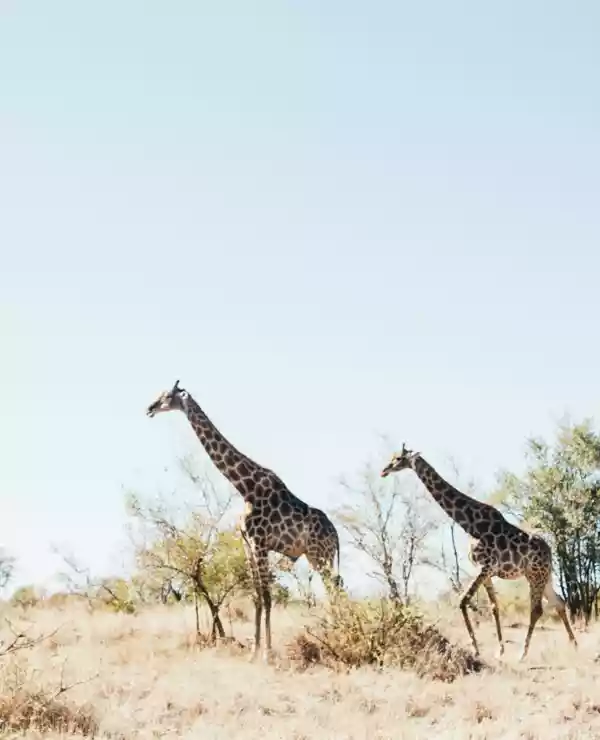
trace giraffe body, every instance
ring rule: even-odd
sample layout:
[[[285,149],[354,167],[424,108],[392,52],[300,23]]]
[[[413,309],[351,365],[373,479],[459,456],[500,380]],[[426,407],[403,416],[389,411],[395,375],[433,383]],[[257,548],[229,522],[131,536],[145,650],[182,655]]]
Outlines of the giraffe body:
[[[255,643],[253,657],[257,655],[260,648],[262,615],[264,611],[267,652],[272,650],[270,615],[271,610],[270,575],[268,560],[269,550],[283,554],[293,561],[304,555],[314,569],[320,572],[327,590],[331,593],[332,586],[341,587],[341,577],[332,575],[336,556],[339,571],[339,538],[336,528],[323,511],[310,506],[294,495],[273,471],[259,464],[238,450],[224,437],[189,393],[177,384],[171,390],[163,393],[146,410],[151,417],[160,412],[178,410],[184,413],[204,448],[215,465],[244,498],[245,504],[240,527],[255,589]]]
[[[492,605],[500,652],[504,651],[497,596],[491,580],[495,576],[509,581],[524,577],[528,580],[530,591],[530,621],[523,648],[521,660],[526,657],[535,625],[543,612],[542,601],[543,596],[556,609],[573,644],[577,644],[567,617],[564,601],[554,590],[552,583],[552,552],[549,544],[539,535],[527,533],[507,520],[495,507],[475,499],[459,491],[444,480],[420,454],[409,451],[403,446],[402,451],[394,455],[389,463],[382,471],[382,476],[408,468],[413,470],[439,505],[472,538],[469,554],[470,559],[479,569],[478,574],[467,588],[460,602],[461,611],[476,653],[480,651],[468,614],[468,605],[479,587],[483,585]]]

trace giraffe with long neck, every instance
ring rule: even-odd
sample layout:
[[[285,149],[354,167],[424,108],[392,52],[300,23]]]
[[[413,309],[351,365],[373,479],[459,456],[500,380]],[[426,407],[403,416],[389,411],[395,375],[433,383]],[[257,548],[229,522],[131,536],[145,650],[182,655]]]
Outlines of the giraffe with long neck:
[[[245,508],[241,523],[242,536],[255,590],[255,642],[252,657],[256,657],[260,649],[262,616],[264,612],[267,655],[272,651],[270,573],[268,561],[269,550],[282,553],[294,562],[304,554],[312,567],[319,572],[329,593],[342,586],[340,575],[333,576],[335,558],[339,569],[339,538],[335,526],[323,511],[310,506],[294,495],[273,471],[261,465],[242,453],[227,440],[188,392],[180,387],[178,380],[171,390],[163,392],[147,409],[147,415],[152,417],[161,412],[180,411],[184,413],[202,445],[216,467],[225,476],[245,500]]]
[[[504,651],[497,596],[491,578],[496,577],[511,580],[525,577],[529,583],[530,595],[530,620],[520,660],[526,657],[535,625],[543,613],[542,598],[545,597],[556,610],[564,625],[571,643],[576,647],[577,643],[566,614],[565,602],[554,590],[552,584],[552,556],[551,549],[547,542],[539,536],[527,533],[507,520],[498,509],[484,502],[478,501],[453,487],[418,453],[410,451],[403,445],[401,452],[394,454],[381,473],[382,477],[406,469],[412,469],[442,509],[472,538],[469,556],[472,562],[479,567],[479,572],[465,591],[460,602],[460,608],[476,654],[480,652],[468,612],[468,606],[479,587],[483,584],[491,603],[495,622],[500,654]]]

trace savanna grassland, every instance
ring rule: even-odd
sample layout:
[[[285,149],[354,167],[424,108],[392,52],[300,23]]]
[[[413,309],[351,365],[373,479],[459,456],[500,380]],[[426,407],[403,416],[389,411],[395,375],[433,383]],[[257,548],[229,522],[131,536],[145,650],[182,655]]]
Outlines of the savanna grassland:
[[[252,634],[251,609],[242,603],[227,626],[237,641],[210,648],[196,639],[193,607],[179,605],[150,607],[133,614],[92,611],[83,603],[71,603],[57,609],[44,605],[25,610],[7,606],[2,637],[6,648],[21,629],[32,638],[47,635],[37,644],[1,657],[0,732],[3,737],[55,738],[75,735],[114,738],[314,738],[379,739],[388,738],[600,738],[600,663],[595,662],[600,634],[597,628],[576,630],[580,650],[572,651],[561,625],[545,617],[535,632],[527,663],[517,663],[527,617],[503,614],[507,647],[501,662],[495,656],[495,636],[489,615],[482,613],[476,628],[482,644],[482,657],[490,666],[478,674],[461,676],[450,682],[434,679],[429,671],[394,667],[337,667],[299,660],[298,636],[318,615],[294,604],[274,610],[273,620],[276,654],[273,664],[249,663],[247,644]],[[429,612],[427,619],[452,641],[468,649],[468,639],[458,611],[445,606]],[[203,628],[209,623],[202,614]]]

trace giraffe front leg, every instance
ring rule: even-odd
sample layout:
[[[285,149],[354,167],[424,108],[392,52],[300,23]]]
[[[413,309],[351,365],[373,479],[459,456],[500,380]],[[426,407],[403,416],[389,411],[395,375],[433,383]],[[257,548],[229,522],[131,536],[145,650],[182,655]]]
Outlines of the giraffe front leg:
[[[479,573],[468,587],[460,601],[460,607],[466,627],[473,644],[475,655],[479,656],[479,649],[475,635],[468,613],[468,607],[472,598],[482,583],[483,583],[490,577],[490,573],[484,569]]]
[[[255,554],[257,565],[258,583],[258,587],[265,616],[265,629],[266,643],[265,660],[269,661],[272,656],[271,610],[272,603],[270,585],[270,571],[268,559],[268,551],[262,551]]]
[[[251,657],[251,661],[255,661],[258,656],[260,650],[261,634],[262,610],[262,597],[259,572],[257,560],[255,553],[255,548],[253,544],[243,532],[243,542],[247,561],[253,583],[254,593],[255,615],[255,634],[254,645]]]
[[[498,652],[501,657],[504,653],[504,645],[503,641],[499,615],[499,606],[496,593],[490,577],[483,584],[491,604],[496,627],[497,635],[499,645]]]

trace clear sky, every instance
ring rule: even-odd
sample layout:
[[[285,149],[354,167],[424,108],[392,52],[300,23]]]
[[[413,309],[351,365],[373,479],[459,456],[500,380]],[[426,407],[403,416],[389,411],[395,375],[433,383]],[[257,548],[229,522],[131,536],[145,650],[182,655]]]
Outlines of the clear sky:
[[[151,493],[170,484],[164,473],[179,452],[197,449],[184,416],[144,417],[145,406],[178,378],[236,446],[277,471],[298,496],[327,510],[339,497],[338,475],[351,474],[379,452],[379,433],[419,450],[446,475],[449,455],[486,490],[500,466],[519,466],[526,435],[549,432],[562,414],[597,415],[600,411],[598,296],[600,217],[600,8],[596,2],[376,2],[330,1],[106,2],[0,0],[0,328],[2,335],[0,442],[0,541],[20,559],[20,581],[46,580],[61,564],[49,554],[52,543],[74,551],[96,571],[112,567],[123,536],[123,485]]]

